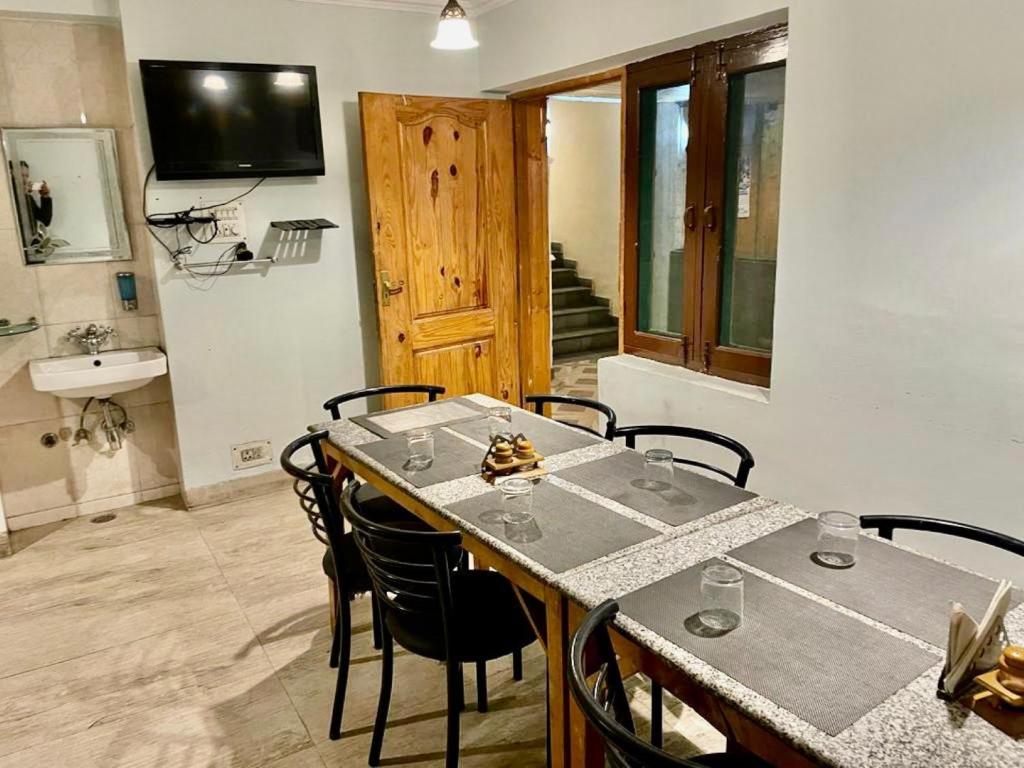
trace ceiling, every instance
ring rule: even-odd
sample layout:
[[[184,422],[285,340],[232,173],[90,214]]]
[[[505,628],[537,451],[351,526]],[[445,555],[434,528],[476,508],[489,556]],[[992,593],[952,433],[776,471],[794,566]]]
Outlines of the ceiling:
[[[444,0],[296,0],[300,2],[315,3],[320,4],[372,8],[382,10],[397,10],[438,15],[445,4]],[[514,0],[459,0],[461,4],[470,16],[478,16]]]

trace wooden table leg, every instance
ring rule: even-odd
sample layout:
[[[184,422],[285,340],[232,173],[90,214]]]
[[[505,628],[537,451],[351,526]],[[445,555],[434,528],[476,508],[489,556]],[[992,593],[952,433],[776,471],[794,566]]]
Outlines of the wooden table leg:
[[[603,744],[598,734],[589,724],[575,700],[569,691],[568,698],[570,741],[570,764],[572,768],[603,768],[604,764]],[[585,616],[584,608],[569,600],[567,611],[567,637],[571,637]]]
[[[547,685],[549,725],[549,768],[567,768],[569,762],[568,713],[567,709],[569,694],[565,675],[567,656],[567,644],[566,599],[557,591],[549,587],[545,591],[547,649],[547,668],[548,680]]]

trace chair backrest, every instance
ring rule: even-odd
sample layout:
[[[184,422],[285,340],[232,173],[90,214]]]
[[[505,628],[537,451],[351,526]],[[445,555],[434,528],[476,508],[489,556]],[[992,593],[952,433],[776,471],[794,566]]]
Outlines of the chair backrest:
[[[344,490],[341,501],[345,516],[352,527],[354,539],[366,565],[376,597],[383,610],[396,612],[401,620],[442,620],[450,659],[453,639],[449,629],[453,614],[451,574],[458,561],[462,534],[454,531],[428,531],[398,527],[369,519],[363,515],[354,497],[360,483],[352,482]]]
[[[435,402],[438,396],[445,394],[445,387],[437,385],[410,384],[372,387],[352,391],[335,396],[324,403],[323,408],[331,413],[333,419],[337,420],[341,418],[340,408],[343,404],[354,400],[389,394],[428,394],[428,402]]]
[[[675,463],[701,468],[725,477],[738,487],[745,488],[751,470],[755,464],[752,454],[745,446],[733,439],[717,433],[697,428],[666,425],[639,425],[639,426],[618,427],[613,438],[624,437],[627,447],[635,449],[637,436],[659,436],[691,439],[720,446],[736,454],[739,458],[739,465],[735,474],[701,461],[674,456]]]
[[[700,764],[672,755],[637,737],[623,682],[607,627],[614,619],[618,611],[618,604],[610,599],[589,612],[576,631],[571,641],[570,654],[569,686],[576,701],[587,719],[603,740],[607,761],[614,768],[700,768]],[[588,680],[593,670],[600,670],[592,687]]]
[[[1024,541],[998,532],[959,522],[927,517],[892,515],[867,515],[859,517],[862,529],[877,529],[881,537],[892,541],[895,529],[915,530],[950,535],[990,545],[1024,557]]]
[[[340,576],[344,571],[342,540],[344,535],[344,524],[333,479],[327,470],[328,462],[322,448],[322,442],[328,435],[327,430],[300,436],[283,449],[280,459],[281,466],[294,480],[293,486],[303,509],[310,521],[314,535],[318,540],[331,547],[336,573],[336,583],[340,583]],[[313,453],[314,461],[310,464],[296,464],[296,453],[307,448]]]
[[[544,415],[544,406],[548,404],[559,404],[580,406],[597,411],[605,417],[606,421],[605,429],[603,433],[586,426],[563,420],[555,419],[560,423],[568,425],[611,441],[616,428],[617,418],[615,411],[609,406],[599,401],[587,398],[563,395],[549,394],[529,395],[524,398],[526,402],[533,405],[534,411],[540,415]]]

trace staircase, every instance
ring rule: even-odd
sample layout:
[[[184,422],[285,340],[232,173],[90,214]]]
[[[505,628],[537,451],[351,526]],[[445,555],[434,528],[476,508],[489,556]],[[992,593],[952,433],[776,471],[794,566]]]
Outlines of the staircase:
[[[570,357],[589,356],[600,356],[616,352],[618,345],[618,321],[610,312],[610,300],[593,295],[592,281],[577,276],[577,262],[564,258],[562,243],[552,242],[550,251],[555,258],[551,261],[552,281],[553,357],[557,360]]]

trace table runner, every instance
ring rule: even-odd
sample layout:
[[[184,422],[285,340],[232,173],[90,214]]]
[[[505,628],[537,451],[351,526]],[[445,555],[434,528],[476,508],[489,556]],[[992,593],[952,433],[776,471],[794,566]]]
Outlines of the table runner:
[[[449,511],[493,535],[555,573],[560,573],[656,536],[658,532],[591,501],[542,480],[534,487],[533,512],[542,535],[538,541],[527,543],[511,542],[506,539],[502,521],[488,522],[489,518],[485,513],[501,511],[503,497],[497,490],[463,501],[448,505]]]
[[[408,458],[407,438],[402,436],[361,444],[355,447],[418,488],[470,476],[479,473],[484,454],[483,450],[459,438],[441,431],[434,431],[435,457],[432,465],[424,470],[411,471],[403,467]]]
[[[959,601],[976,620],[981,620],[997,587],[997,582],[865,536],[859,539],[856,565],[846,569],[834,569],[821,566],[811,559],[817,544],[817,522],[808,518],[729,552],[732,557],[820,596],[941,648],[947,645],[951,601]],[[1014,589],[1011,606],[1020,604],[1020,593]]]
[[[937,663],[941,659],[915,645],[746,571],[744,575],[745,602],[743,623],[738,629],[719,637],[702,637],[694,634],[701,626],[696,616],[700,606],[701,563],[627,595],[618,601],[622,613],[828,734],[837,735]]]
[[[536,451],[547,457],[599,443],[603,439],[576,429],[568,428],[544,417],[513,408],[511,428],[513,434],[523,433],[531,440]],[[483,444],[489,444],[490,439],[488,418],[480,420],[466,421],[453,425],[449,428]]]
[[[756,497],[753,493],[703,476],[678,467],[674,468],[674,483],[672,489],[653,491],[639,487],[634,483],[644,477],[644,456],[636,451],[627,451],[579,465],[554,473],[559,477],[670,525],[680,525]]]
[[[351,421],[381,437],[390,438],[410,430],[420,428],[438,429],[443,426],[468,420],[478,419],[486,415],[486,408],[463,397],[428,403],[351,417]]]

